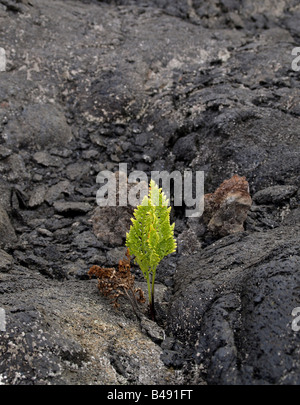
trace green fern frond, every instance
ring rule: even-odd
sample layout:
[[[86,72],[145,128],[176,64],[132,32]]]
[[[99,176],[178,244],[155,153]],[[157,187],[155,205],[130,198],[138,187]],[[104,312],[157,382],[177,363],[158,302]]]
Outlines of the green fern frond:
[[[141,204],[134,211],[134,218],[132,218],[132,224],[129,231],[126,235],[126,245],[129,249],[130,253],[135,256],[135,260],[147,281],[149,297],[149,302],[153,307],[154,289],[154,282],[156,269],[160,261],[166,256],[176,251],[177,246],[174,236],[174,230],[175,224],[170,224],[170,215],[171,207],[168,207],[168,201],[165,195],[159,187],[151,179],[149,189],[148,196],[145,196]],[[150,287],[150,274],[152,278],[152,290]]]

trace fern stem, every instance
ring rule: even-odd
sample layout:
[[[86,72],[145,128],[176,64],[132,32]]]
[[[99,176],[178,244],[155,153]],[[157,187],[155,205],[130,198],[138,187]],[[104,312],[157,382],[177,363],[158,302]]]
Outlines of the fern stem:
[[[156,267],[158,266],[154,266],[152,269],[152,286],[151,295],[153,302],[154,300],[154,284],[156,272]]]
[[[156,269],[157,266],[154,266],[151,270],[152,278],[151,295],[151,301],[149,301],[150,316],[153,321],[155,321],[155,315],[154,298],[154,283],[155,279]]]
[[[149,305],[151,306],[152,299],[151,288],[149,273],[146,273],[146,276],[148,291]]]

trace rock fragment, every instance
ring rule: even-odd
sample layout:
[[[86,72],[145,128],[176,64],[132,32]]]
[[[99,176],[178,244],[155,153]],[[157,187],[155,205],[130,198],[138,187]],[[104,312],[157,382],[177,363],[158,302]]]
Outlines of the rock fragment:
[[[87,214],[85,213],[89,212],[92,208],[93,207],[89,204],[84,202],[66,202],[56,201],[58,202],[54,202],[54,208],[57,213],[64,215],[71,215],[71,216]]]
[[[262,190],[260,190],[253,195],[253,200],[258,204],[279,204],[285,201],[291,197],[295,194],[298,188],[296,186],[290,185],[278,185],[274,186],[268,187]]]
[[[40,205],[44,202],[46,191],[46,187],[43,185],[38,185],[33,191],[30,197],[28,204],[29,207],[32,208],[36,207]]]
[[[3,246],[7,243],[9,244],[11,243],[16,242],[17,238],[15,231],[11,223],[7,213],[4,208],[3,209],[0,205],[0,246],[4,247]]]
[[[118,206],[119,196],[119,176],[126,175],[122,172],[116,172],[116,192],[117,190],[116,200],[117,206],[112,206],[96,207],[92,215],[93,232],[100,241],[106,244],[114,246],[124,246],[127,231],[129,230],[131,223],[131,218],[133,214],[134,207],[129,204],[126,206]],[[127,183],[127,192],[129,193],[131,189],[137,184],[135,183]]]
[[[43,151],[39,151],[34,154],[33,158],[37,163],[46,167],[61,167],[62,165],[62,160],[61,158],[57,156],[53,156]]]
[[[6,71],[6,55],[5,50],[4,48],[0,48],[0,72]]]
[[[15,120],[8,122],[6,129],[6,139],[7,145],[14,147],[34,146],[43,149],[50,147],[66,145],[72,138],[72,133],[64,115],[60,108],[54,105],[45,103],[38,103],[34,104],[30,104],[24,108],[21,115]]]
[[[245,178],[235,175],[229,179],[224,181],[214,193],[205,195],[205,199],[204,220],[207,224],[208,230],[219,236],[225,236],[237,232],[243,231],[243,225],[252,203],[251,197],[249,193],[249,185]]]
[[[0,249],[0,272],[7,272],[11,269],[13,262],[13,257],[4,251],[5,250]]]
[[[118,248],[114,248],[107,252],[107,265],[111,266],[115,266],[118,265],[119,261],[122,260],[125,254],[126,249],[123,247],[116,247]]]
[[[45,197],[45,201],[49,204],[51,205],[55,201],[59,199],[59,198],[63,198],[65,195],[68,196],[72,193],[73,188],[71,184],[68,180],[62,180],[55,184],[50,187],[49,188],[46,192]]]

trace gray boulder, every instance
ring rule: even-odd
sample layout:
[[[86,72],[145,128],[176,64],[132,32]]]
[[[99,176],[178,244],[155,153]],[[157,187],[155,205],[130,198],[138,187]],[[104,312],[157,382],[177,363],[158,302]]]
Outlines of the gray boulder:
[[[17,119],[9,121],[5,129],[5,136],[7,145],[11,147],[34,147],[39,149],[43,149],[55,146],[65,146],[72,138],[72,134],[71,129],[67,123],[63,111],[59,107],[49,103],[37,103],[35,104],[30,104],[24,108],[22,112],[16,117]]]
[[[106,385],[135,384],[139,385],[176,384],[176,375],[166,367],[160,358],[163,350],[142,331],[137,319],[124,317],[124,312],[130,312],[126,305],[119,311],[113,308],[108,300],[99,295],[96,280],[85,281],[71,280],[62,283],[56,280],[48,280],[36,272],[18,266],[9,273],[3,275],[0,290],[0,295],[7,293],[5,302],[0,301],[0,307],[6,311],[6,330],[0,333],[0,367],[1,385]],[[16,288],[14,277],[22,278],[22,288]],[[155,332],[155,328],[145,324],[149,330]]]
[[[298,223],[293,225],[284,225],[277,229],[254,233],[244,232],[225,237],[189,257],[184,257],[178,263],[175,276],[175,290],[174,297],[170,305],[168,323],[169,329],[179,341],[185,342],[196,363],[201,365],[198,376],[211,384],[300,384],[298,371],[300,366],[299,354],[300,334],[292,329],[292,310],[299,305],[300,261],[299,248],[300,229],[298,216]]]

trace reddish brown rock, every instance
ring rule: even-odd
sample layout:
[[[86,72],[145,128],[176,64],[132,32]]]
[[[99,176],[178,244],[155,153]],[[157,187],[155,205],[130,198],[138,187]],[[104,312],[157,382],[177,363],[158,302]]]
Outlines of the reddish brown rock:
[[[249,185],[244,176],[242,177],[235,175],[231,178],[224,181],[214,193],[208,194],[205,195],[205,206],[203,218],[208,230],[214,234],[219,236],[223,236],[244,230],[244,223],[252,203],[251,197],[249,193]]]

